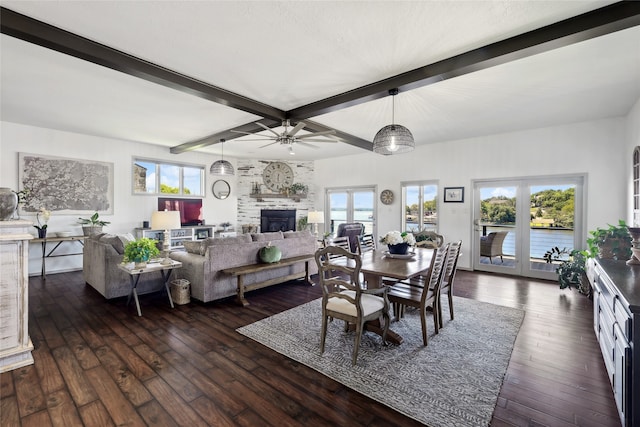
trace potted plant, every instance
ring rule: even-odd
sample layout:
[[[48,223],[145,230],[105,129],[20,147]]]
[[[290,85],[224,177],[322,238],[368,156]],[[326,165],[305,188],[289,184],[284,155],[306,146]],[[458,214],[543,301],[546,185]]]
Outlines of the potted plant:
[[[389,231],[380,239],[380,243],[388,245],[389,253],[392,254],[397,254],[402,255],[407,254],[409,246],[414,246],[416,243],[415,236],[409,232]]]
[[[102,227],[111,223],[107,221],[101,220],[100,221],[98,212],[96,212],[89,218],[78,218],[78,222],[83,225],[83,233],[86,237],[92,234],[99,233],[102,231]]]
[[[299,218],[297,223],[299,232],[300,231],[305,230],[308,228],[308,216],[301,216],[303,217]]]
[[[589,297],[591,296],[591,287],[586,276],[586,260],[591,257],[590,252],[576,249],[570,250],[566,248],[561,249],[554,247],[545,253],[543,257],[547,263],[551,263],[555,261],[560,261],[556,270],[558,278],[560,289],[570,288],[569,289],[575,288],[581,293]]]
[[[136,268],[145,268],[148,261],[153,257],[159,255],[160,252],[157,246],[158,242],[157,240],[144,237],[127,243],[124,249],[124,253],[123,262],[134,262]]]
[[[624,220],[619,220],[617,227],[609,224],[607,229],[599,228],[588,233],[592,236],[587,239],[587,242],[591,256],[597,256],[603,259],[607,259],[628,260],[631,255],[631,238],[628,231],[628,228]]]
[[[308,190],[308,186],[304,184],[300,183],[294,183],[288,189],[290,194],[297,195],[302,195],[307,194]]]
[[[228,229],[231,225],[231,223],[229,222],[223,222],[219,225],[224,228],[223,229],[225,232],[229,230]]]

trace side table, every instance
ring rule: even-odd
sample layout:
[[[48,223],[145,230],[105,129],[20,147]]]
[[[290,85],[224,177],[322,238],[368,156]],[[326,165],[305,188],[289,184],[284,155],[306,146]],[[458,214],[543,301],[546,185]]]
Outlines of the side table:
[[[161,275],[165,290],[166,290],[171,308],[175,308],[173,302],[169,288],[169,279],[173,270],[182,267],[182,263],[177,261],[172,260],[171,264],[161,264],[160,262],[147,264],[147,267],[143,268],[132,268],[132,264],[119,264],[117,267],[129,274],[131,287],[131,291],[127,300],[127,306],[129,305],[132,294],[136,305],[138,316],[142,316],[137,291],[137,285],[141,275],[158,271]]]
[[[78,242],[82,246],[84,246],[84,240],[87,236],[79,236],[57,237],[36,238],[32,239],[31,243],[35,244],[40,242],[41,246],[42,254],[41,275],[44,281],[46,278],[46,258],[56,257],[78,255],[82,255],[82,252],[67,253],[54,255],[53,254],[63,242]],[[56,245],[46,254],[47,243],[56,243]]]

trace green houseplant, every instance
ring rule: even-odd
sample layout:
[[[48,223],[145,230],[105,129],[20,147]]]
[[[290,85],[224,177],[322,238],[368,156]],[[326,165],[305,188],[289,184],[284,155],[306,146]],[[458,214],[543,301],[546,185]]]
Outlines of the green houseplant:
[[[137,268],[143,268],[152,257],[159,255],[160,252],[157,246],[158,242],[157,240],[144,237],[127,243],[124,249],[124,253],[123,262],[134,262]]]
[[[86,237],[92,234],[99,233],[102,231],[103,226],[110,224],[110,222],[99,219],[99,215],[97,211],[91,217],[87,218],[78,218],[78,222],[83,225],[83,233]]]
[[[590,236],[587,240],[587,243],[591,256],[597,256],[604,259],[628,260],[631,255],[631,238],[628,231],[628,228],[624,220],[619,220],[617,227],[609,224],[607,228],[599,228],[589,232]]]
[[[569,289],[575,288],[581,293],[589,297],[591,294],[591,287],[586,276],[586,260],[592,255],[587,251],[583,251],[574,249],[570,250],[566,248],[561,249],[554,247],[545,253],[543,257],[548,264],[554,261],[560,261],[556,271],[560,285],[560,289],[570,288]]]
[[[304,184],[300,183],[295,183],[290,186],[288,190],[289,194],[298,195],[302,195],[307,193],[308,191],[308,186]]]

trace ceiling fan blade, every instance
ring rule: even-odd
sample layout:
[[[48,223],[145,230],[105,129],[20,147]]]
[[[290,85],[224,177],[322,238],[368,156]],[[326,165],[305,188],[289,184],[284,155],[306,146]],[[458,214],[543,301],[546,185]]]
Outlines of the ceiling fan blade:
[[[303,141],[307,142],[311,142],[328,143],[334,143],[339,142],[334,140],[320,139],[306,139]],[[298,140],[297,142],[301,143],[302,141],[297,138]]]
[[[313,145],[309,144],[308,144],[304,142],[298,141],[297,144],[307,147],[315,149],[319,149],[320,148]]]
[[[266,130],[267,130],[272,133],[277,137],[281,136],[273,130],[267,126],[259,122],[254,122],[258,125],[262,127]]]
[[[299,131],[306,126],[304,122],[298,122],[294,128],[288,133],[288,136],[293,136]]]
[[[314,137],[324,135],[328,135],[335,134],[335,130],[327,130],[329,131],[318,132],[304,135],[296,137],[298,139],[302,139]]]
[[[278,141],[274,141],[276,142],[272,142],[268,144],[261,146],[258,148],[263,148],[271,145],[279,143]]]
[[[243,134],[248,135],[255,135],[254,133],[242,131],[234,130],[230,130],[230,132],[235,133]]]
[[[270,137],[266,137],[258,139],[238,139],[237,141],[243,142],[252,141],[263,141],[261,142],[272,140],[270,141],[274,141],[277,139],[272,137],[268,136]]]

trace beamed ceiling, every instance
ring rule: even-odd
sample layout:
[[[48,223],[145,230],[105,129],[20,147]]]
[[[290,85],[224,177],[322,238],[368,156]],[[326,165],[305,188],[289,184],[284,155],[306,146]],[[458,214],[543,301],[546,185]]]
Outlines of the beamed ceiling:
[[[333,129],[338,143],[310,143],[319,148],[293,147],[299,161],[370,152],[376,131],[391,122],[390,89],[399,88],[395,101],[395,121],[411,129],[418,145],[505,132],[626,115],[640,96],[640,2],[563,1],[375,2],[307,2],[57,1],[1,1],[1,120],[79,133],[161,145],[176,155],[193,149],[218,154],[220,140],[225,139],[225,156],[253,158],[290,158],[286,148],[276,144],[263,148],[264,143],[231,131],[269,133],[254,122],[258,121],[280,133],[283,119],[307,124],[301,134]]]

